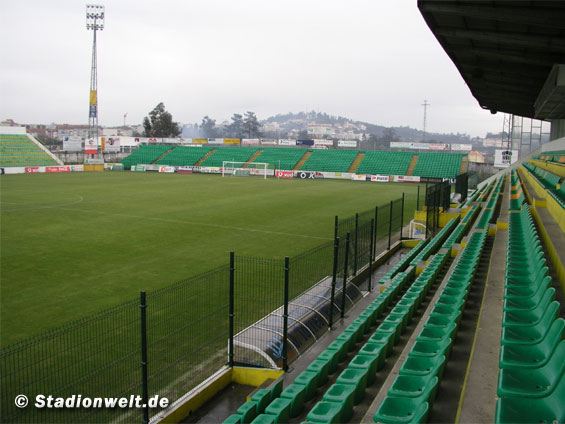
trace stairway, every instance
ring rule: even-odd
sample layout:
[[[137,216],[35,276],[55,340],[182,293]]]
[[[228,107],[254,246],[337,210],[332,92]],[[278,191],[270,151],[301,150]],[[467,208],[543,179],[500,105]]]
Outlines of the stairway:
[[[406,173],[406,176],[412,176],[417,162],[419,157],[418,155],[413,155]]]
[[[171,148],[158,157],[157,159],[152,162],[152,164],[155,164],[160,160],[167,155],[173,150],[174,150],[174,147],[171,147]]]
[[[365,157],[365,153],[363,152],[359,152],[352,163],[348,170],[348,173],[355,173],[355,172],[361,163],[364,157]]]
[[[466,172],[467,170],[468,160],[468,156],[464,156],[462,159],[459,174],[460,175]]]
[[[293,169],[294,170],[299,170],[307,160],[312,154],[312,150],[308,150],[296,164]]]
[[[247,168],[250,163],[254,162],[256,158],[260,156],[262,154],[263,150],[257,150],[245,163],[242,167],[243,168]]]
[[[212,149],[205,155],[194,164],[194,166],[200,166],[201,163],[209,157],[215,152],[216,152],[216,149]]]

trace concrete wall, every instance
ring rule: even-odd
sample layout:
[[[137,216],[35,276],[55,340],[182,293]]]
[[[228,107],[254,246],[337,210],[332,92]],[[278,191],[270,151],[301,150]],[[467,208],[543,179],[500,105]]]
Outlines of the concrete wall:
[[[565,119],[557,119],[551,121],[551,133],[550,138],[552,141],[555,140],[565,137]]]
[[[541,148],[541,152],[550,151],[565,150],[565,136],[564,134],[561,138],[553,140],[550,142],[542,145]],[[565,125],[564,128],[565,130]]]

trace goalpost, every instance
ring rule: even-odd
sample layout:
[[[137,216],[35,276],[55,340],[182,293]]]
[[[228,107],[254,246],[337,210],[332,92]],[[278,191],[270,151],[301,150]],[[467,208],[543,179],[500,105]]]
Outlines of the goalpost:
[[[236,176],[263,176],[264,179],[266,179],[268,175],[274,175],[274,166],[268,163],[254,162],[249,163],[245,162],[229,161],[222,161],[222,177],[227,175]]]

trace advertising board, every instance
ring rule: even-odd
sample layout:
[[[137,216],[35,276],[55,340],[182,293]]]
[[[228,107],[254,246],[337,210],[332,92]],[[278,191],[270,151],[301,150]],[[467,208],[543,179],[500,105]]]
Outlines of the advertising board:
[[[120,138],[116,137],[107,137],[105,141],[105,146],[104,151],[107,152],[120,152],[121,148],[119,147],[121,146],[120,142]]]
[[[496,151],[495,149],[494,166],[496,168],[506,168],[517,161],[519,157],[519,154],[518,150],[507,150],[497,149]]]
[[[275,175],[278,178],[293,178],[294,176],[294,175],[293,171],[290,171],[276,170]]]
[[[296,140],[286,139],[280,139],[278,142],[279,145],[292,146],[296,146]]]
[[[357,148],[357,141],[353,140],[338,140],[338,147],[342,147]]]
[[[88,138],[90,139],[85,140],[84,153],[87,154],[97,154],[98,144],[96,140],[92,138]]]
[[[419,183],[420,181],[420,177],[418,176],[399,176],[397,175],[393,177],[394,182],[402,182]]]
[[[387,175],[372,175],[371,177],[371,181],[376,182],[388,182],[390,181],[390,177]]]
[[[351,177],[352,180],[355,181],[365,181],[367,180],[367,176],[363,174],[353,174]]]

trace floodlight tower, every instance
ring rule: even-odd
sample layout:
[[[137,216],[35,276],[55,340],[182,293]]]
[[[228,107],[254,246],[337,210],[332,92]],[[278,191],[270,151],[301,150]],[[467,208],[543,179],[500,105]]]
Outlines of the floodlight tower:
[[[87,141],[93,140],[95,148],[98,154],[98,115],[97,92],[97,53],[96,34],[97,30],[103,30],[104,26],[105,12],[105,6],[101,5],[87,4],[86,7],[86,24],[87,30],[93,30],[93,38],[92,59],[90,85],[89,108],[89,118],[88,137]]]
[[[422,105],[424,108],[423,130],[423,141],[427,140],[426,139],[426,135],[427,119],[427,107],[431,105],[426,101],[428,100],[424,100],[424,102]]]

